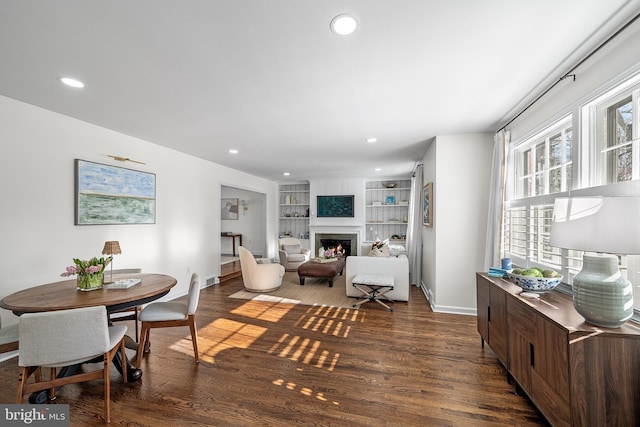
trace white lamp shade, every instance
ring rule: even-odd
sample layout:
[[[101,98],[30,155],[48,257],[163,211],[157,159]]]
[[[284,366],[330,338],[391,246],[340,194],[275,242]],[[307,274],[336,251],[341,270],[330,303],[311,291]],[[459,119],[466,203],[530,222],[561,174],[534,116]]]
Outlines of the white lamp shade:
[[[582,197],[556,198],[555,201],[549,242],[551,246],[568,249],[615,254],[640,254],[640,197],[627,196],[621,197],[597,197]]]

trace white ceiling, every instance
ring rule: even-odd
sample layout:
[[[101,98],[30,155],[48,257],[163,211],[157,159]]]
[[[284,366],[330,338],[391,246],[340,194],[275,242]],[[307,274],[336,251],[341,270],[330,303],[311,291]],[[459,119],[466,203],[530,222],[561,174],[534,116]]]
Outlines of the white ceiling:
[[[0,0],[0,91],[2,95],[273,180],[297,180],[333,176],[385,177],[406,176],[423,156],[428,142],[436,135],[494,131],[640,9],[640,0],[230,0],[120,0],[98,1],[74,0]],[[337,36],[328,30],[331,19],[342,12],[357,15],[361,27],[351,36]],[[66,88],[56,80],[63,75],[79,78],[87,85],[83,90]],[[367,137],[377,137],[378,143],[366,144]],[[229,155],[229,148],[239,149],[239,155]],[[128,152],[110,153],[128,158]]]

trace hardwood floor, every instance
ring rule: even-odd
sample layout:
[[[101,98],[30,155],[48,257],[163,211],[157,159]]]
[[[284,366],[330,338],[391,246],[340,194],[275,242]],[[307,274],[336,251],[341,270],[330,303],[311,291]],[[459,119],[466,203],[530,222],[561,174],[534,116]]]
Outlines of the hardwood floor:
[[[221,265],[221,271],[219,279],[221,284],[235,278],[241,277],[242,274],[241,270],[240,261],[238,260],[232,262]]]
[[[170,328],[151,331],[151,353],[142,361],[143,377],[136,383],[122,384],[120,375],[113,369],[111,388],[111,425],[144,426],[266,426],[310,425],[331,426],[542,426],[547,425],[526,397],[515,395],[505,376],[505,372],[489,347],[481,348],[475,317],[433,313],[420,290],[412,286],[410,303],[394,303],[394,312],[390,313],[377,304],[367,303],[360,310],[279,304],[227,298],[242,287],[242,278],[237,278],[202,290],[197,315],[201,363],[194,363],[188,328]],[[69,403],[71,426],[102,426],[102,381],[64,386],[57,393],[57,403]],[[18,379],[17,358],[0,363],[0,403],[13,403]]]

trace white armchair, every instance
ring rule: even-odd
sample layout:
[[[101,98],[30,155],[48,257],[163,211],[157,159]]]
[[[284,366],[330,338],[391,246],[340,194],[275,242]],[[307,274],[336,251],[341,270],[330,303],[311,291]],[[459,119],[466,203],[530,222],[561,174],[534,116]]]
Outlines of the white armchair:
[[[305,262],[310,260],[311,253],[310,249],[302,248],[300,240],[293,238],[283,238],[278,241],[280,262],[286,271],[297,271],[298,267]]]
[[[285,272],[283,265],[266,263],[258,264],[252,253],[240,245],[239,250],[239,254],[243,280],[245,289],[250,292],[268,292],[276,290],[280,288]]]

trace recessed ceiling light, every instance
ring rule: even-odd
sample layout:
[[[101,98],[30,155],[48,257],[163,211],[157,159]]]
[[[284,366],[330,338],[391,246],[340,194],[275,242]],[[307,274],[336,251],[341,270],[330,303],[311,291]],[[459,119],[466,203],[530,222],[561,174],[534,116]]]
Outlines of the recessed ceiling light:
[[[383,169],[379,168],[375,168],[374,170],[375,172],[379,172]]]
[[[377,142],[377,138],[367,138],[366,141],[368,143],[373,143]]]
[[[85,84],[80,81],[72,78],[66,77],[58,77],[58,80],[64,84],[75,88],[84,88]]]
[[[354,16],[347,14],[340,14],[332,19],[330,25],[331,31],[338,35],[348,35],[354,32],[358,27],[358,20]]]
[[[283,175],[286,176],[290,176],[290,173],[288,172],[284,172]]]
[[[237,154],[240,152],[236,149],[230,149],[229,152],[231,154]]]

